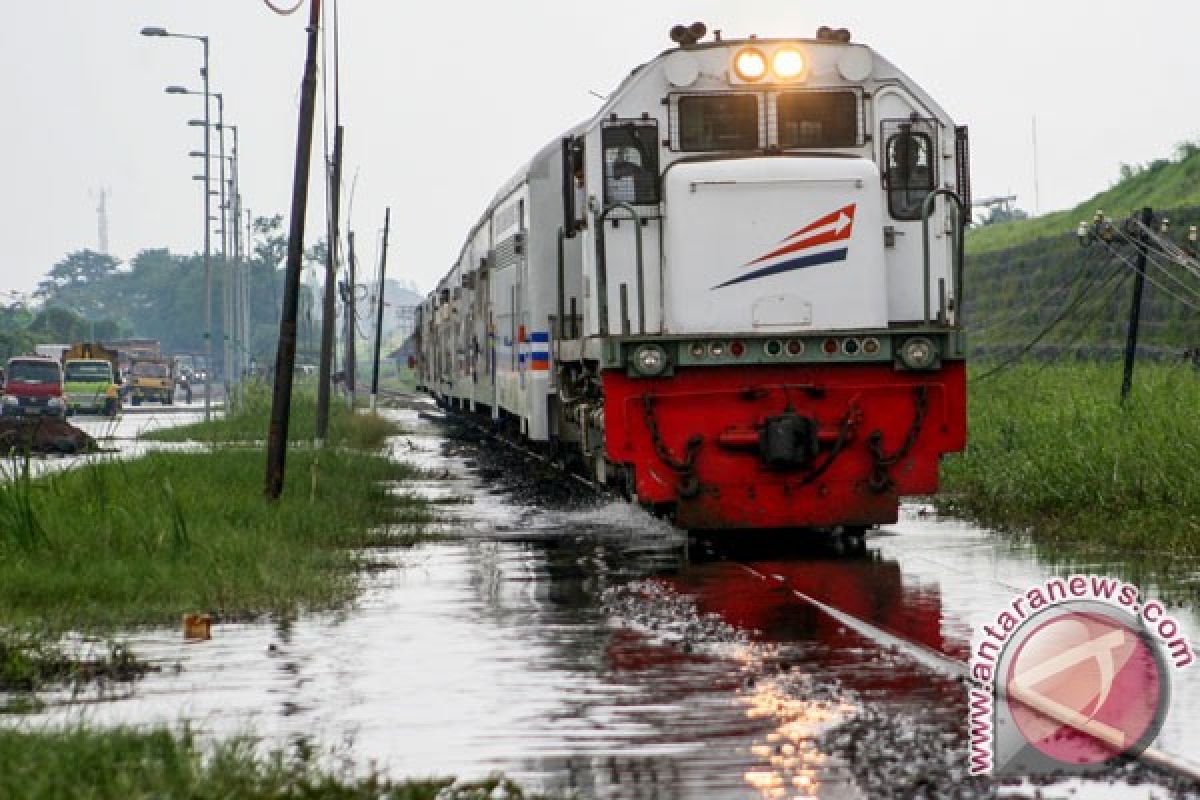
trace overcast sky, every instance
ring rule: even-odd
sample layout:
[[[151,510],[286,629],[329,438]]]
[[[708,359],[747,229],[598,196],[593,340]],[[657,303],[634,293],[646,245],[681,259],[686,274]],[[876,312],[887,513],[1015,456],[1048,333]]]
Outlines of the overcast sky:
[[[1113,183],[1120,165],[1167,156],[1181,140],[1200,138],[1200,101],[1194,87],[1200,71],[1200,5],[1188,2],[1029,2],[782,0],[609,0],[603,3],[530,0],[479,3],[340,0],[341,108],[346,131],[346,187],[354,186],[351,223],[370,263],[387,204],[394,214],[389,274],[429,288],[455,257],[465,233],[499,184],[539,147],[598,107],[590,91],[607,93],[633,68],[669,46],[671,24],[700,19],[726,36],[811,36],[820,24],[849,28],[924,86],[958,122],[971,126],[974,196],[1013,193],[1022,207],[1035,210],[1032,121],[1037,116],[1041,212],[1069,206]],[[169,83],[200,89],[201,45],[189,40],[140,37],[143,25],[210,36],[212,89],[225,94],[226,117],[241,129],[244,203],[256,213],[288,213],[307,10],[281,18],[259,0],[46,0],[9,4],[0,35],[0,150],[8,161],[0,200],[1,294],[32,289],[52,264],[78,248],[98,249],[96,190],[107,188],[110,253],[125,262],[142,249],[162,246],[181,253],[202,250],[200,163],[186,154],[203,146],[199,130],[185,124],[203,113],[201,98],[165,95]],[[317,130],[308,242],[322,235],[321,132]]]

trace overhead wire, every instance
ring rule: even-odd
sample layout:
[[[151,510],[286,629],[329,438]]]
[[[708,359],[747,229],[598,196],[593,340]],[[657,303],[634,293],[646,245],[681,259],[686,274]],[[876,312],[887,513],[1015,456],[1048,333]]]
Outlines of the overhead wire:
[[[1000,330],[1011,323],[1035,311],[1040,311],[1047,306],[1054,300],[1076,288],[1084,278],[1084,274],[1095,252],[1100,251],[1088,250],[1085,254],[1083,262],[1073,281],[1065,283],[1061,286],[1044,295],[1039,303],[1029,306],[1025,306],[1017,311],[990,321],[985,321],[981,324],[974,323],[970,326],[973,333]]]
[[[1148,263],[1156,267],[1183,289],[1193,295],[1196,299],[1200,301],[1200,290],[1189,285],[1159,262],[1154,251],[1143,241],[1130,236],[1127,232],[1120,231],[1119,235],[1141,253],[1145,255]],[[1139,221],[1136,223],[1157,239],[1159,238]],[[1161,239],[1157,243],[1161,244]]]
[[[1044,338],[1068,316],[1073,313],[1096,286],[1100,279],[1098,275],[1092,278],[1060,312],[1014,355],[1003,361],[974,380],[978,381],[988,379],[1010,367],[1026,355]],[[1122,270],[1118,267],[1111,270],[1101,283],[1104,287],[1116,276],[1122,274]]]
[[[1154,278],[1147,270],[1142,270],[1144,278],[1161,291],[1194,311],[1200,311],[1200,305],[1194,303],[1172,291]],[[1104,242],[1105,246],[1109,248],[1115,257],[1136,274],[1139,270],[1136,264],[1126,255],[1118,250],[1110,242]],[[1197,298],[1200,299],[1200,292],[1196,292]],[[1147,256],[1148,263],[1151,260]]]
[[[1176,263],[1183,267],[1195,277],[1200,278],[1200,263],[1194,255],[1181,248],[1177,243],[1146,225],[1141,220],[1134,217],[1132,221],[1136,227],[1140,228],[1144,236],[1152,238],[1158,246],[1160,250],[1172,257]]]
[[[283,8],[277,5],[270,0],[264,0],[265,5],[272,11],[281,16],[289,16],[295,13],[303,4],[304,0],[299,0],[289,9]]]

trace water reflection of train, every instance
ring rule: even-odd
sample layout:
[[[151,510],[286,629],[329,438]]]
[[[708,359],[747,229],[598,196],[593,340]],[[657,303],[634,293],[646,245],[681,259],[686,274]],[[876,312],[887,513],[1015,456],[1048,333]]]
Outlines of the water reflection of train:
[[[813,39],[706,39],[699,25],[672,31],[676,46],[634,70],[590,118],[546,146],[498,192],[467,236],[452,267],[418,309],[419,382],[447,406],[484,413],[530,441],[571,451],[586,471],[691,529],[864,526],[895,521],[899,496],[936,491],[939,457],[965,446],[965,343],[959,319],[962,292],[961,225],[969,184],[967,134],[903,71],[844,32],[822,28]]]
[[[842,705],[840,692],[814,699],[787,681],[808,675],[817,682],[832,681],[856,694],[914,706],[950,707],[943,692],[962,693],[958,683],[942,681],[919,664],[895,656],[799,598],[793,589],[904,639],[956,657],[964,657],[967,643],[943,627],[941,594],[936,585],[914,584],[897,562],[870,552],[839,556],[816,546],[799,559],[770,556],[752,561],[676,559],[665,549],[649,559],[631,558],[629,536],[573,528],[571,536],[527,540],[522,549],[535,577],[522,594],[505,596],[488,588],[506,582],[495,576],[480,588],[500,608],[537,597],[540,618],[553,620],[554,656],[542,655],[542,662],[582,671],[561,719],[588,720],[587,732],[547,723],[559,744],[518,768],[552,783],[555,790],[574,789],[595,797],[746,797],[748,788],[774,787],[782,780],[812,789],[832,783],[854,784],[854,777],[822,748],[821,733],[852,718],[856,710]],[[637,602],[620,608],[618,626],[599,631],[590,625],[604,612],[603,591],[630,578]],[[672,598],[693,604],[700,625],[693,629],[673,611]],[[748,639],[709,637],[708,614]],[[521,634],[533,635],[528,615],[518,613]]]
[[[801,642],[822,644],[829,651],[846,652],[849,660],[861,656],[862,639],[834,617],[796,596],[803,594],[902,639],[954,657],[965,658],[968,642],[944,634],[940,591],[937,586],[906,583],[899,563],[867,553],[860,557],[804,560],[766,560],[753,562],[750,570],[735,562],[719,561],[694,566],[667,581],[678,591],[694,596],[702,612],[718,614],[722,619],[739,629],[756,632],[756,637],[769,642]]]

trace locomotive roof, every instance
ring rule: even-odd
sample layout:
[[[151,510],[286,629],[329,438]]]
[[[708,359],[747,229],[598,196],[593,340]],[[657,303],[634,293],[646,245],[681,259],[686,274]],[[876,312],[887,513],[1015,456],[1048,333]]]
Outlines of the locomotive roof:
[[[561,147],[562,138],[578,135],[611,114],[613,106],[620,102],[627,88],[645,72],[646,68],[677,52],[696,52],[722,48],[795,43],[828,47],[866,47],[886,71],[904,74],[870,45],[855,41],[846,42],[804,37],[747,37],[705,41],[664,49],[653,58],[633,68],[611,93],[592,116],[567,129],[541,148],[514,173],[495,193],[469,231],[450,271],[460,263],[463,255],[480,228],[497,205],[528,180],[531,166],[545,158],[553,156]],[[940,105],[918,85],[910,80],[907,86],[926,106],[940,116],[949,117]],[[438,282],[439,288],[448,275]]]

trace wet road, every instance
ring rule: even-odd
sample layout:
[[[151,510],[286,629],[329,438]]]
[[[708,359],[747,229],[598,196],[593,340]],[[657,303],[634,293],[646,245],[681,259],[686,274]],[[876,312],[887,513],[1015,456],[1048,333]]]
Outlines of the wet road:
[[[362,767],[376,763],[395,777],[453,774],[469,778],[500,769],[531,788],[601,797],[818,797],[941,796],[1170,797],[1163,787],[1127,784],[1139,771],[1116,772],[1117,783],[1074,780],[1038,787],[967,780],[964,686],[901,651],[859,634],[796,597],[794,589],[934,651],[965,660],[974,628],[989,620],[1014,594],[1058,572],[1029,549],[911,505],[900,523],[869,536],[865,553],[850,557],[822,550],[733,557],[689,543],[679,532],[625,504],[598,497],[497,445],[407,412],[397,412],[412,433],[395,439],[393,452],[440,477],[406,489],[467,502],[444,505],[448,540],[371,556],[397,569],[373,571],[356,608],[265,624],[218,624],[212,642],[185,646],[174,629],[131,636],[135,651],[167,668],[100,702],[62,702],[22,722],[189,723],[200,732],[223,735],[252,731],[274,746],[309,745]],[[1173,705],[1158,746],[1187,757],[1200,753],[1200,668],[1174,675]],[[1200,619],[1191,611],[1172,610],[1194,642],[1200,638]],[[1087,571],[1127,574],[1130,565],[1095,559]]]
[[[136,408],[128,407],[114,418],[96,415],[74,415],[68,418],[68,422],[92,436],[102,451],[85,456],[67,455],[37,455],[30,459],[30,468],[35,475],[69,468],[84,462],[111,458],[117,455],[124,457],[135,456],[149,449],[177,449],[184,445],[147,441],[140,438],[146,433],[160,428],[182,425],[202,420],[204,416],[203,397],[197,403],[177,403],[173,406],[145,405]],[[0,477],[21,468],[20,462],[0,463]],[[221,413],[219,405],[212,413]]]

